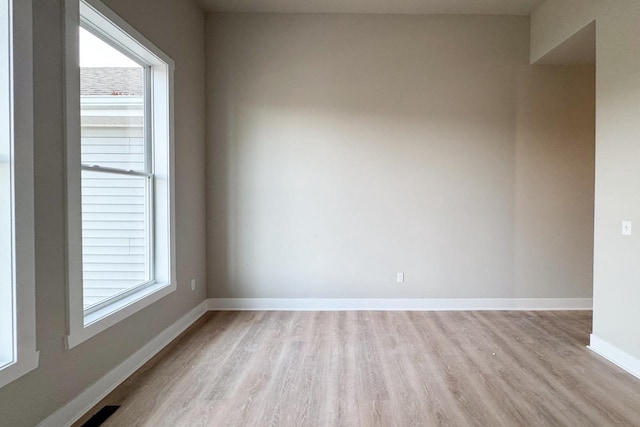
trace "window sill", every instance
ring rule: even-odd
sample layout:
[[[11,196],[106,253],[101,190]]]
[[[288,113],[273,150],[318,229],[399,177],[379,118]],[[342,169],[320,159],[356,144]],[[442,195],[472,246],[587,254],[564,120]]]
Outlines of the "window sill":
[[[84,317],[84,325],[73,330],[66,336],[66,345],[67,349],[73,348],[103,331],[116,324],[169,294],[175,291],[178,287],[174,284],[157,284],[145,288],[136,293],[85,316]]]
[[[14,381],[20,377],[37,368],[39,364],[39,352],[35,351],[19,356],[19,360],[16,362],[7,366],[0,370],[0,388]]]

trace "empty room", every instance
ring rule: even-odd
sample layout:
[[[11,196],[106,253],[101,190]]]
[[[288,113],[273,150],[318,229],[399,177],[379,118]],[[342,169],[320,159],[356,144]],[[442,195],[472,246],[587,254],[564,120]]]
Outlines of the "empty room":
[[[0,427],[323,426],[640,426],[640,89],[640,1],[629,0],[0,0]]]

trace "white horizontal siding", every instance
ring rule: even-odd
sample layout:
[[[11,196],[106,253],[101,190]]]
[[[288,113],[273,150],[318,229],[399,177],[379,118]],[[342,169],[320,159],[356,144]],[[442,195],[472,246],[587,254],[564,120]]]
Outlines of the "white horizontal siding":
[[[145,243],[145,239],[113,238],[113,237],[98,239],[89,238],[85,236],[83,239],[83,245],[86,247],[100,247],[104,246],[115,247],[128,247],[137,246],[144,247]]]
[[[117,206],[122,207],[127,206],[136,205],[144,209],[144,199],[140,200],[140,198],[135,198],[128,196],[119,196],[115,198],[107,196],[97,196],[85,196],[83,202],[83,203],[91,206],[95,209],[101,209],[101,206],[99,207],[96,205],[104,205]]]
[[[87,213],[101,213],[105,214],[112,213],[128,213],[132,214],[137,213],[145,213],[145,208],[144,204],[140,205],[134,205],[123,203],[125,204],[112,205],[96,204],[88,205],[90,204],[85,205],[83,211]]]
[[[111,146],[136,146],[143,147],[144,143],[143,139],[139,132],[136,135],[127,133],[127,136],[119,136],[111,134],[108,134],[101,129],[93,129],[85,127],[83,130],[82,141],[82,152],[88,147],[95,146],[102,146],[106,145]],[[110,141],[107,143],[104,141]]]
[[[82,154],[86,156],[93,155],[100,155],[107,154],[111,155],[122,154],[134,154],[138,155],[144,153],[144,148],[142,144],[138,145],[114,145],[110,140],[111,144],[99,144],[89,145],[82,147]]]
[[[128,289],[128,285],[122,282],[130,282],[130,279],[123,280],[116,278],[110,278],[108,279],[90,279],[87,281],[91,283],[91,286],[87,287],[87,293],[93,289],[118,289],[116,290]]]
[[[99,230],[85,229],[83,226],[83,233],[85,237],[91,238],[98,239],[117,234],[121,237],[130,238],[135,238],[144,239],[146,236],[145,232],[141,230]]]
[[[147,236],[146,187],[148,178],[127,176],[93,171],[82,171],[83,249],[84,307],[91,306],[132,288],[148,280],[148,259],[145,242]],[[82,163],[129,170],[144,170],[144,146],[140,128],[104,129],[83,127],[82,132]]]
[[[117,263],[124,264],[134,264],[138,265],[145,262],[144,255],[142,254],[138,255],[126,254],[84,254],[83,257],[83,262],[87,264],[104,265],[104,264],[109,265]]]
[[[126,170],[143,171],[144,169],[142,162],[127,162],[121,161],[123,162],[91,162],[87,164],[93,165],[97,164],[98,165],[113,168],[121,169]]]
[[[101,131],[97,129],[92,129],[83,128],[83,138],[81,150],[82,154],[82,163],[108,167],[144,171],[144,142],[142,137],[114,137],[110,136],[102,137],[90,137],[84,136],[89,132],[95,135]]]
[[[145,216],[144,212],[85,212],[84,215],[85,221],[113,221],[117,222],[132,221],[145,221]]]
[[[136,271],[128,267],[118,269],[118,266],[115,265],[110,269],[105,268],[100,271],[82,271],[87,280],[97,280],[118,279],[126,282],[130,281],[132,285],[137,283],[141,283],[145,281],[145,273]]]

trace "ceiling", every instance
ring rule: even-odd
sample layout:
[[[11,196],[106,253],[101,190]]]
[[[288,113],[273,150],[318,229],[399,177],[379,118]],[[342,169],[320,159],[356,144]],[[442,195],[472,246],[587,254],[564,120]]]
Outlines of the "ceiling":
[[[596,63],[596,26],[595,21],[576,33],[536,62],[536,64],[553,65],[591,65]]]
[[[216,12],[274,13],[361,13],[384,14],[476,14],[499,15],[529,15],[545,0],[198,0],[207,11]]]

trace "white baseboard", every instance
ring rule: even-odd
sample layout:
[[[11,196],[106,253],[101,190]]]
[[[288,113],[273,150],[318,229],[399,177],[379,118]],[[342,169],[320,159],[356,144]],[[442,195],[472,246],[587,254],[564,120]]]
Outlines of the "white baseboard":
[[[208,309],[212,311],[249,310],[263,310],[271,311],[275,310],[290,311],[354,311],[358,310],[387,311],[440,311],[511,310],[591,310],[593,305],[591,298],[531,299],[390,299],[355,299],[297,298],[214,298],[208,300]]]
[[[76,421],[160,351],[176,338],[197,320],[207,311],[207,300],[203,302],[162,332],[147,344],[76,397],[70,401],[39,424],[38,427],[58,427],[69,426]]]
[[[592,334],[590,337],[590,344],[588,348],[608,360],[636,377],[640,379],[640,359],[635,357],[615,346]]]

